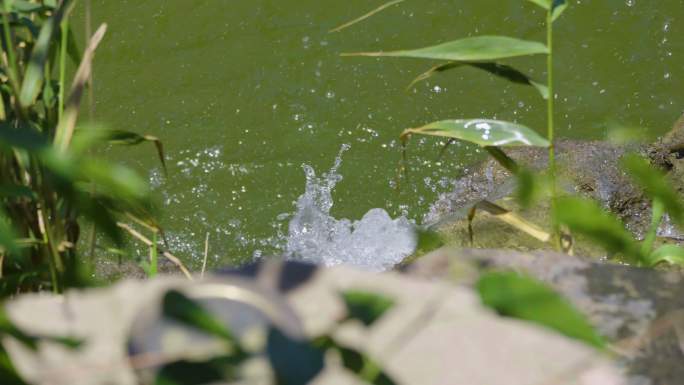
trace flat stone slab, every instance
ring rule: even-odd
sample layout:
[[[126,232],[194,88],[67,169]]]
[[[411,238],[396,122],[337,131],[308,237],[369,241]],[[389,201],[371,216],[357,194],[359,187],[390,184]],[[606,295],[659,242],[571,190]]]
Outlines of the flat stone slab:
[[[6,305],[10,318],[28,332],[76,337],[86,342],[80,349],[75,351],[44,341],[37,352],[29,351],[10,339],[4,341],[19,371],[29,380],[37,384],[66,385],[126,385],[139,383],[134,366],[140,363],[139,356],[129,357],[127,345],[130,336],[143,348],[155,345],[150,336],[164,323],[158,319],[158,305],[163,294],[171,287],[187,293],[219,289],[245,292],[279,310],[273,317],[292,335],[316,336],[332,330],[346,311],[340,292],[350,289],[370,291],[386,295],[395,301],[396,305],[369,329],[356,322],[346,323],[334,332],[336,339],[369,354],[400,384],[430,384],[441,385],[542,384],[623,385],[628,384],[608,357],[585,345],[533,324],[500,317],[482,306],[472,289],[441,279],[428,279],[396,273],[366,273],[347,268],[316,268],[295,263],[272,261],[241,270],[219,274],[203,281],[190,282],[177,278],[160,278],[150,281],[125,281],[110,288],[68,292],[63,296],[41,294],[22,296]],[[314,384],[358,384],[358,380],[340,367],[335,357],[329,357],[327,368],[314,380]],[[229,306],[209,307],[215,313],[236,322],[239,334],[261,321],[245,322],[250,316]],[[245,373],[255,381],[243,383],[270,383],[264,371]],[[183,346],[189,349],[195,345],[187,332]]]
[[[580,310],[587,315],[601,334],[613,343],[612,347],[634,384],[676,384],[684,382],[684,275],[678,271],[663,271],[597,262],[547,251],[523,252],[501,250],[445,249],[435,251],[403,269],[412,276],[457,282],[468,287],[475,281],[482,270],[511,270],[527,274],[547,283],[565,296]]]

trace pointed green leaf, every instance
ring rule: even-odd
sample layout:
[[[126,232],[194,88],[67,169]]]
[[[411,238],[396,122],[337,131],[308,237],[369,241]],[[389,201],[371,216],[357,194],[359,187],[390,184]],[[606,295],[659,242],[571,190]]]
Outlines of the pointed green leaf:
[[[552,0],[527,0],[547,10],[549,10],[551,5]]]
[[[397,57],[403,57],[458,61],[488,61],[521,56],[540,54],[548,54],[548,49],[543,43],[523,40],[504,36],[480,36],[466,38],[437,45],[413,50],[407,50],[383,52],[367,52],[343,54],[343,56]]]
[[[552,21],[552,22],[557,20],[565,10],[567,8],[568,4],[566,0],[553,0]]]
[[[385,372],[379,364],[367,355],[353,348],[340,344],[336,340],[329,336],[323,336],[315,339],[315,344],[326,350],[333,350],[338,352],[342,361],[343,366],[348,370],[356,375],[360,379],[369,384],[376,385],[393,385],[397,383],[389,374]]]
[[[380,318],[390,309],[394,306],[394,301],[384,296],[379,294],[356,290],[350,290],[342,293],[342,297],[346,305],[349,319],[356,319],[360,321],[366,326],[370,326]]]
[[[664,206],[666,211],[675,222],[684,227],[684,207],[677,192],[675,191],[663,172],[651,166],[647,160],[637,155],[629,155],[622,159],[622,166],[626,169],[637,185],[641,187],[649,197],[659,200]]]
[[[70,9],[70,1],[64,1],[61,7],[49,18],[44,23],[31,53],[31,57],[26,70],[19,97],[20,104],[24,106],[29,106],[35,101],[41,89],[44,78],[44,66],[47,59],[53,34],[61,21],[66,11]]]
[[[548,11],[548,10],[552,10],[552,21],[554,21],[561,15],[568,5],[566,0],[527,0],[543,8]]]
[[[647,259],[648,263],[647,264],[652,267],[662,263],[667,263],[673,265],[684,266],[684,248],[679,247],[674,245],[663,245],[650,254]]]
[[[603,247],[609,252],[620,254],[630,259],[632,263],[640,264],[644,259],[639,245],[625,228],[621,221],[613,215],[605,211],[596,202],[573,197],[563,197],[558,199],[555,213],[557,221],[568,226],[571,231],[582,234]]]
[[[503,316],[512,317],[532,322],[550,328],[567,336],[599,348],[603,347],[605,343],[584,315],[574,308],[572,304],[548,286],[534,279],[510,272],[495,272],[483,275],[479,280],[476,286],[483,304],[491,308]]]
[[[433,67],[424,73],[415,78],[408,86],[409,89],[419,82],[429,78],[434,75],[452,69],[459,68],[465,66],[470,66],[479,69],[517,84],[528,85],[534,87],[544,99],[548,99],[549,90],[547,86],[533,80],[526,75],[514,68],[510,66],[492,62],[451,62]]]
[[[163,312],[164,316],[212,335],[222,338],[228,342],[235,343],[237,341],[232,333],[224,323],[220,321],[203,307],[180,292],[175,290],[170,290],[164,295],[163,302]]]
[[[431,123],[423,127],[407,129],[401,134],[402,138],[405,138],[412,134],[429,135],[458,139],[484,146],[511,147],[516,146],[528,146],[549,147],[549,142],[531,129],[525,126],[514,123],[504,121],[481,119],[472,119],[462,120],[447,120]]]

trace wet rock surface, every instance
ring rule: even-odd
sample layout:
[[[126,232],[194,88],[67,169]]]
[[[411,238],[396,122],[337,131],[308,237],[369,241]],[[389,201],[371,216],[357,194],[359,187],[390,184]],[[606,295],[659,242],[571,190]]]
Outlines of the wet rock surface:
[[[649,225],[651,216],[651,202],[620,168],[620,158],[629,153],[638,153],[649,158],[654,166],[667,172],[674,187],[684,196],[684,116],[667,135],[650,145],[617,145],[604,141],[560,140],[556,142],[556,153],[558,169],[558,183],[561,193],[576,194],[601,202],[604,207],[618,216],[636,237],[641,238]],[[542,226],[548,225],[548,203],[542,202],[529,209],[521,210],[513,198],[516,187],[516,180],[494,160],[489,160],[468,170],[466,175],[456,180],[452,191],[441,195],[431,208],[424,221],[432,227],[445,233],[455,245],[471,246],[465,235],[465,220],[471,207],[482,200],[495,202],[505,208],[521,213],[523,217]],[[516,241],[526,237],[508,227],[485,220],[476,225],[482,235],[474,246],[492,248],[513,248],[525,250],[548,247],[532,240]],[[506,149],[508,155],[522,165],[539,174],[546,170],[548,162],[548,149],[523,147]],[[674,242],[681,242],[682,235],[667,225],[661,228],[660,234]],[[586,245],[580,245],[579,254],[601,256],[601,251]],[[499,236],[507,231],[511,236]],[[489,237],[488,233],[497,233]]]
[[[462,250],[442,249],[420,259],[413,264],[404,268],[404,273],[429,279],[444,279],[470,286],[484,269],[511,270],[527,274],[547,283],[561,293],[589,318],[601,334],[613,344],[611,348],[629,375],[630,384],[649,384],[653,385],[680,384],[684,378],[684,285],[684,276],[679,272],[670,272],[593,262],[585,259],[544,251],[522,253],[513,251],[495,250]]]

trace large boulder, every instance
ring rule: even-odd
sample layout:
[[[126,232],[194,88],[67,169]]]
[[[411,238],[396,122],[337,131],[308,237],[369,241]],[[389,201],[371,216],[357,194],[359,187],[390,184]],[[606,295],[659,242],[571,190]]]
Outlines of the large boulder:
[[[396,273],[366,273],[347,268],[317,268],[292,262],[282,263],[272,261],[236,271],[222,273],[204,281],[191,282],[176,278],[162,278],[150,281],[125,281],[110,288],[68,292],[63,296],[40,294],[23,296],[5,305],[10,317],[19,327],[33,333],[70,336],[83,339],[86,344],[76,351],[50,342],[42,342],[34,353],[9,338],[4,341],[19,371],[34,384],[69,385],[121,385],[138,383],[146,376],[141,367],[154,368],[155,357],[198,349],[207,343],[206,338],[168,323],[159,312],[161,297],[171,287],[188,294],[213,293],[215,297],[204,305],[235,328],[237,335],[248,335],[252,327],[275,323],[293,338],[304,338],[332,332],[336,339],[373,357],[400,384],[433,384],[437,385],[546,384],[617,385],[626,383],[608,357],[581,343],[534,324],[500,317],[482,306],[477,296],[470,287],[456,285],[446,280],[428,280]],[[336,326],[347,311],[339,293],[351,289],[380,293],[394,300],[395,306],[369,329],[355,322]],[[314,384],[356,384],[362,383],[342,369],[333,357],[328,357],[328,367],[314,380]],[[267,367],[256,365],[260,370],[247,371],[248,383],[270,383]],[[249,311],[248,302],[261,304]]]
[[[684,287],[684,276],[679,272],[636,268],[622,265],[595,262],[585,259],[546,251],[520,252],[500,250],[446,249],[436,251],[405,267],[404,272],[412,276],[449,281],[470,287],[482,271],[499,270],[510,270],[527,274],[547,283],[561,293],[589,318],[601,334],[611,342],[611,348],[630,375],[630,383],[655,385],[678,384],[684,379]]]

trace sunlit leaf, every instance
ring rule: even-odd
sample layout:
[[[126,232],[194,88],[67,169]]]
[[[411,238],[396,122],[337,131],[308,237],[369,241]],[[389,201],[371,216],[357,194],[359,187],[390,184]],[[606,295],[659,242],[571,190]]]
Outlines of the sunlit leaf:
[[[234,336],[227,326],[204,308],[178,291],[174,290],[170,290],[164,295],[163,302],[163,312],[164,316],[200,330],[207,333],[221,338],[232,343],[236,341]]]
[[[637,264],[644,260],[644,256],[641,252],[639,245],[625,228],[619,219],[604,210],[596,202],[573,197],[562,197],[557,200],[555,216],[557,221],[568,226],[571,231],[582,234],[603,247],[609,252],[621,254]]]
[[[409,89],[419,82],[427,79],[436,74],[466,66],[470,66],[479,69],[517,84],[529,85],[535,88],[544,99],[548,99],[549,90],[546,85],[536,82],[526,75],[511,66],[492,62],[451,62],[433,67],[413,80],[408,87]]]
[[[349,290],[341,293],[343,299],[347,308],[348,318],[358,320],[367,326],[370,326],[380,318],[390,309],[394,306],[394,301],[386,296],[361,290]]]
[[[481,119],[463,119],[459,120],[447,120],[431,123],[423,127],[407,129],[400,135],[404,138],[412,134],[430,135],[435,136],[458,139],[477,144],[481,146],[497,146],[501,147],[512,146],[529,146],[548,147],[549,143],[547,140],[528,127],[518,124],[504,121]]]
[[[480,278],[476,286],[483,303],[501,315],[529,321],[550,328],[571,338],[577,339],[596,347],[604,347],[604,342],[584,315],[577,310],[564,298],[548,286],[534,279],[510,272],[494,272],[485,274]]]
[[[684,266],[684,248],[678,246],[672,245],[663,245],[657,249],[647,257],[647,265],[652,267],[662,263],[665,263],[673,265]]]
[[[329,32],[338,32],[349,27],[365,20],[386,9],[394,5],[404,2],[406,0],[393,0],[382,5],[359,17],[353,20],[343,24],[335,28],[330,30]]]
[[[349,53],[342,56],[398,57],[403,57],[458,61],[488,61],[506,58],[539,54],[548,54],[548,49],[543,43],[523,40],[504,36],[480,36],[466,38],[437,45],[413,50]]]
[[[666,211],[674,221],[678,223],[680,226],[684,226],[684,208],[679,196],[670,183],[663,172],[651,166],[647,160],[637,155],[630,155],[622,158],[622,164],[636,183],[644,190],[646,194],[652,198],[660,201],[664,206]]]

